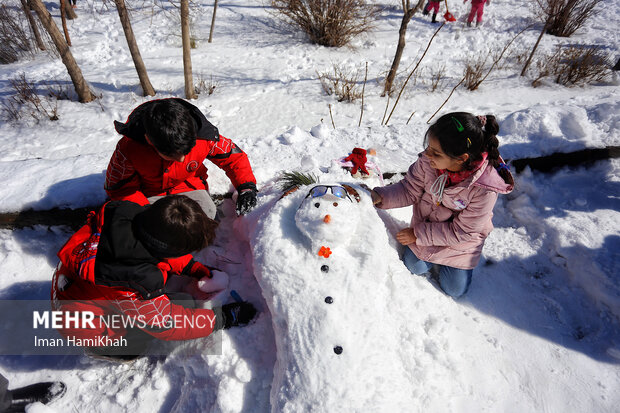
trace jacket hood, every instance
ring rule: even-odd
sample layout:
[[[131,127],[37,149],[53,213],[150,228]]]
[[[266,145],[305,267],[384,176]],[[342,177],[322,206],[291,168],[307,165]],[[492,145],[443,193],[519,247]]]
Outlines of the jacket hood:
[[[485,169],[474,182],[475,185],[489,189],[501,194],[509,194],[514,188],[514,178],[508,170],[509,178],[508,182],[498,173],[497,169],[487,164]],[[503,159],[500,158],[500,162],[504,163]]]
[[[142,122],[146,109],[154,102],[159,100],[153,100],[144,103],[135,108],[129,116],[126,122],[122,123],[118,121],[114,121],[115,130],[120,134],[140,143],[146,144],[145,136],[145,130]],[[219,139],[219,132],[217,128],[209,122],[200,110],[192,104],[180,98],[169,98],[174,100],[187,108],[195,123],[197,132],[197,139],[217,142]]]
[[[499,174],[495,168],[488,164],[488,160],[485,160],[476,172],[462,182],[450,187],[446,187],[446,192],[459,191],[459,188],[468,187],[473,185],[485,188],[501,194],[509,194],[514,188],[514,180],[510,171],[510,182],[506,182]],[[428,168],[430,168],[430,161],[423,151],[417,156],[426,163]],[[500,162],[504,164],[504,160],[500,156]]]
[[[153,256],[135,236],[132,227],[134,217],[145,209],[145,207],[126,201],[111,201],[103,209],[104,219],[95,262],[95,275],[94,280],[97,285],[128,287],[139,292],[143,298],[152,298],[162,294],[165,281],[164,275],[158,267],[159,259]]]

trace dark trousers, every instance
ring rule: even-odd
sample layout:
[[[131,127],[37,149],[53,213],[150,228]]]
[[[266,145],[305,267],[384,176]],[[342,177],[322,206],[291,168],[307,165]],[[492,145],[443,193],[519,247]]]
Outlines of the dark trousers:
[[[11,393],[8,389],[8,385],[9,381],[0,373],[0,413],[6,412],[10,406],[12,402],[12,397]]]

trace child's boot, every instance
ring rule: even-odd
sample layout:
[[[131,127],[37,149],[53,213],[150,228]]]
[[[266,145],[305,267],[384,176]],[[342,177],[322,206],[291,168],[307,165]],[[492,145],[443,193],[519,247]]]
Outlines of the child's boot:
[[[433,13],[432,18],[432,23],[437,23],[436,19],[437,13]]]
[[[471,27],[471,22],[467,22],[467,27]]]
[[[423,12],[423,16],[424,14],[425,16],[429,14],[429,10],[426,8],[424,8]]]

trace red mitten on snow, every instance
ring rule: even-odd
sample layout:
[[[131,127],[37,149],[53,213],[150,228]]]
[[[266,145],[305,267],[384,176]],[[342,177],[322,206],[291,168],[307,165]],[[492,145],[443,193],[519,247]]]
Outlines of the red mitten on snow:
[[[367,151],[361,148],[354,148],[352,152],[349,156],[344,159],[344,161],[349,161],[353,163],[353,167],[351,170],[351,174],[353,175],[357,173],[358,169],[364,174],[369,175],[369,173],[365,165],[367,161],[366,155]]]

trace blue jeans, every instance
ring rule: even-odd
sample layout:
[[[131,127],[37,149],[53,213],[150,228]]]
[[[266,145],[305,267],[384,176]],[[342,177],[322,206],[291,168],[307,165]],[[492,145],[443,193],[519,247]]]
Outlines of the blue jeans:
[[[447,266],[439,265],[439,282],[440,286],[444,292],[454,298],[458,298],[466,293],[471,282],[473,269],[465,270]],[[418,259],[409,247],[405,247],[405,251],[403,255],[403,262],[412,274],[423,274],[429,271],[434,264]]]

